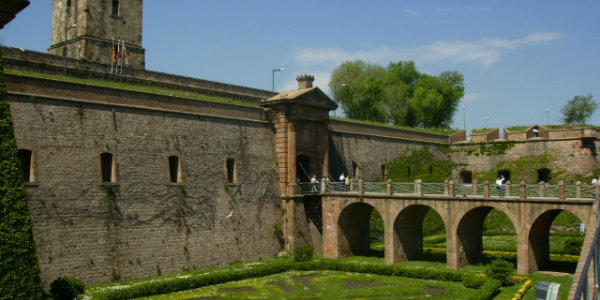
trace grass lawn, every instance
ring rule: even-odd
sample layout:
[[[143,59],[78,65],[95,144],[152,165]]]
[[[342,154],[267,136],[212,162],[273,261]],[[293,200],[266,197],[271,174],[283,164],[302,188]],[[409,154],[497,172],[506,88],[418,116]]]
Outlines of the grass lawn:
[[[207,299],[416,299],[472,299],[476,291],[472,289],[467,289],[460,283],[440,281],[424,280],[335,271],[291,271],[285,273],[233,282],[170,294],[137,299],[158,300],[172,299],[176,300]]]

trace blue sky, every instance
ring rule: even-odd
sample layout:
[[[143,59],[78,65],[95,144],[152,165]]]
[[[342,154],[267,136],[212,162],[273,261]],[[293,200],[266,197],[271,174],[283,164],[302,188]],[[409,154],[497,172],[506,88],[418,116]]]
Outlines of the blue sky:
[[[521,125],[550,124],[561,123],[560,108],[576,95],[591,94],[600,103],[600,1],[533,0],[529,1],[375,1],[335,0],[275,1],[257,0],[253,1],[145,0],[144,6],[142,46],[146,49],[146,69],[268,90],[272,88],[272,69],[285,67],[285,71],[275,73],[275,91],[296,89],[296,76],[302,74],[315,75],[315,84],[329,94],[327,84],[331,73],[342,61],[359,59],[384,66],[391,62],[414,60],[419,71],[434,75],[451,69],[464,75],[465,95],[454,118],[453,128],[462,129],[465,119],[467,129]],[[50,45],[52,0],[31,0],[31,4],[0,32],[0,44],[45,52]],[[600,110],[587,123],[600,125]]]

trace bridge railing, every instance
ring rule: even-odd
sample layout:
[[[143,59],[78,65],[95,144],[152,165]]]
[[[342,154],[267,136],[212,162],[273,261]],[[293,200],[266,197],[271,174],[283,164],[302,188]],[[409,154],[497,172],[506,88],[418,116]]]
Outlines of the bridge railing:
[[[393,182],[389,180],[386,182],[365,182],[361,180],[352,180],[348,185],[343,182],[336,182],[332,181],[325,177],[320,183],[299,183],[301,194],[351,193],[355,193],[362,194],[366,193],[387,194],[411,194],[419,196],[428,195],[446,195],[450,197],[463,196],[473,196],[486,198],[495,197],[510,197],[523,199],[540,197],[547,198],[557,198],[562,200],[569,199],[593,199],[600,191],[600,187],[593,188],[591,185],[583,185],[579,182],[574,185],[566,185],[562,182],[556,185],[552,185],[547,183],[542,182],[538,184],[526,184],[522,182],[518,184],[514,184],[507,181],[502,187],[498,187],[494,184],[487,182],[479,183],[475,181],[472,183],[455,183],[451,181],[447,181],[443,183],[424,183],[420,180],[410,183]]]

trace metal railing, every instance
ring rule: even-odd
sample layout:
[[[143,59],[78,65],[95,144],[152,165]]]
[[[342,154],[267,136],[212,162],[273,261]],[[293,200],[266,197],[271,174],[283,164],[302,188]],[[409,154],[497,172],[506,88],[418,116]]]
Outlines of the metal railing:
[[[592,299],[600,299],[599,279],[600,275],[600,236],[599,238],[600,230],[600,211],[597,211],[597,221],[594,233],[593,241],[586,258],[584,265],[581,270],[574,296],[571,300],[581,300],[581,297],[586,300]],[[588,276],[592,267],[593,283],[591,286],[588,284],[590,280]],[[598,201],[598,193],[596,196],[596,201]]]
[[[514,184],[508,182],[500,187],[488,182],[480,183],[475,182],[467,184],[463,183],[455,183],[451,181],[447,181],[443,183],[424,183],[420,180],[410,183],[393,182],[389,180],[386,182],[365,182],[361,180],[351,180],[349,184],[342,182],[331,181],[329,178],[323,178],[320,182],[316,183],[304,182],[306,183],[298,183],[302,194],[354,193],[363,194],[367,193],[376,194],[411,194],[420,196],[427,195],[443,195],[451,197],[455,197],[460,196],[464,197],[468,196],[488,198],[493,197],[509,197],[522,199],[533,198],[554,198],[562,200],[570,199],[574,200],[579,199],[594,199],[600,188],[594,188],[589,185],[583,185],[579,183],[575,185],[566,185],[562,183],[555,185],[545,183],[535,184],[524,184],[526,183]]]

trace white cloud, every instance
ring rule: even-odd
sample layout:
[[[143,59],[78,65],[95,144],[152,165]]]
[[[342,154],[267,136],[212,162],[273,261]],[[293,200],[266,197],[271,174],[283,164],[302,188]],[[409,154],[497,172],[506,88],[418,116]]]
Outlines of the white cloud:
[[[459,63],[475,63],[487,68],[500,61],[502,56],[505,52],[539,44],[554,41],[564,37],[564,34],[555,32],[538,32],[529,34],[522,38],[516,39],[486,38],[475,41],[436,41],[427,45],[409,48],[393,48],[386,46],[350,51],[340,48],[307,48],[299,49],[292,55],[293,59],[303,65],[321,65],[325,64],[338,65],[343,61],[360,59],[364,61],[385,64],[393,61],[404,60],[413,60],[418,63],[442,61],[449,61]]]

